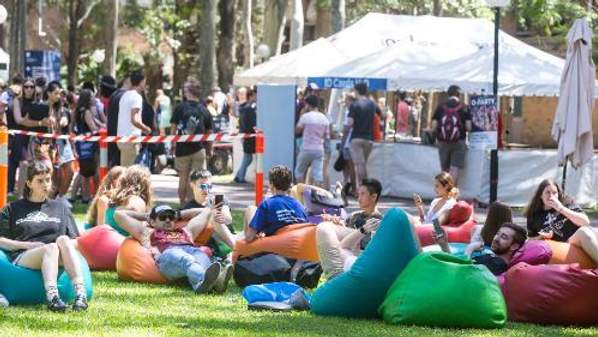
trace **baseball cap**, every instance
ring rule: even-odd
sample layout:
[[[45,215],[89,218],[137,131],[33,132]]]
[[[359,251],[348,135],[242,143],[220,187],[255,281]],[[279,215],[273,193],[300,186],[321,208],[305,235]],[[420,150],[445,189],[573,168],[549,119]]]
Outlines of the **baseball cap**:
[[[159,215],[163,213],[170,212],[174,215],[176,215],[176,210],[174,209],[170,206],[166,204],[163,204],[153,207],[149,215],[151,219],[156,219]]]

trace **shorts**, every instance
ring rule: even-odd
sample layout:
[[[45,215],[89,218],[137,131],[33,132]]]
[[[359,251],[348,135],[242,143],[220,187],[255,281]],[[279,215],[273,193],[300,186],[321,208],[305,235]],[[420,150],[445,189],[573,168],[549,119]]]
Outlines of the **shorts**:
[[[465,159],[467,147],[466,146],[465,140],[460,140],[456,142],[444,142],[438,141],[437,145],[441,167],[442,170],[448,172],[452,166],[463,170],[465,163]]]
[[[366,165],[373,146],[373,141],[365,139],[357,138],[353,138],[351,141],[351,157],[355,165],[360,165],[358,164]]]
[[[185,172],[188,174],[196,169],[206,169],[207,162],[206,161],[206,149],[202,149],[190,155],[175,157],[175,168],[180,172]]]
[[[96,164],[96,160],[93,158],[89,159],[79,159],[79,168],[80,166],[79,172],[83,177],[87,178],[95,176],[97,166]]]
[[[321,183],[323,180],[323,162],[324,152],[317,150],[306,150],[301,150],[297,159],[297,165],[295,171],[295,178],[300,181],[304,181],[308,168],[311,167],[311,172],[314,179],[316,183]]]
[[[57,149],[58,147],[59,160],[57,164],[59,166],[66,164],[75,160],[75,156],[70,141],[60,139],[56,141]]]

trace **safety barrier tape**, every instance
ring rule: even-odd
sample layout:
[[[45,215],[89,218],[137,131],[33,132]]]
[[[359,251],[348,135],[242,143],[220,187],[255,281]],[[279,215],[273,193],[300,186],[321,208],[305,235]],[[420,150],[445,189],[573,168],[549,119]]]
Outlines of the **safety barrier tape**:
[[[109,143],[174,143],[199,142],[212,141],[216,142],[221,141],[228,141],[236,139],[244,139],[253,137],[257,134],[239,133],[234,133],[230,134],[226,133],[214,133],[190,135],[149,136],[108,136],[103,139],[98,134],[78,135],[71,134],[67,135],[35,132],[19,130],[8,130],[9,134],[14,135],[21,135],[55,139],[65,139],[73,141],[79,141],[96,142],[103,141]]]

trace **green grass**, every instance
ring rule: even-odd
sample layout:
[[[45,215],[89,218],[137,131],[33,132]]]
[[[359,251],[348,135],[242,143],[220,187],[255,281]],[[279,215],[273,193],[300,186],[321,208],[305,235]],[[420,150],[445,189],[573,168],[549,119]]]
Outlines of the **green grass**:
[[[94,297],[87,312],[60,314],[48,312],[43,305],[35,306],[13,306],[7,309],[0,309],[0,336],[216,336],[296,336],[301,337],[326,336],[470,336],[474,337],[498,336],[598,336],[598,328],[582,328],[548,327],[524,324],[508,323],[504,330],[468,330],[397,326],[390,325],[378,320],[365,320],[319,317],[306,312],[278,313],[248,311],[240,289],[232,283],[225,295],[196,295],[186,286],[151,285],[119,281],[114,272],[94,272]],[[83,219],[86,207],[76,203],[74,208],[77,221]],[[239,230],[242,215],[241,211],[233,211],[235,226]]]

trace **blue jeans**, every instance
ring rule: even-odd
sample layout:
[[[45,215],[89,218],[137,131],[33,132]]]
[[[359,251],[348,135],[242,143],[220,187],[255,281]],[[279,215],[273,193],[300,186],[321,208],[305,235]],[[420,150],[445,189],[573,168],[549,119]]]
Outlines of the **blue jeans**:
[[[199,248],[191,246],[173,246],[166,249],[156,260],[159,270],[163,276],[170,280],[180,279],[186,277],[194,290],[203,282],[206,268],[211,264],[210,258],[203,252]]]
[[[253,154],[249,153],[244,153],[242,162],[235,176],[236,179],[240,181],[245,181],[246,172],[247,168],[251,165],[253,157]]]

